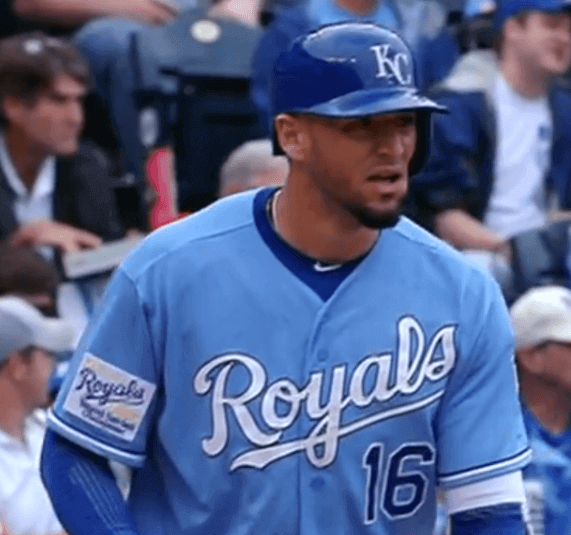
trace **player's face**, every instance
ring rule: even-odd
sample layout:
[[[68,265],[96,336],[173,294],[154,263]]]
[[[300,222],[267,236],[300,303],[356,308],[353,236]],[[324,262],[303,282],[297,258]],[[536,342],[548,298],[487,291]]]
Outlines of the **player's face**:
[[[571,63],[571,15],[564,13],[554,13],[530,12],[524,19],[515,34],[516,42],[520,56],[528,67],[541,74],[548,76],[554,76],[563,74],[568,70]]]
[[[372,228],[380,228],[394,225],[408,189],[409,165],[415,151],[417,138],[416,113],[401,112],[356,119],[309,118],[312,141],[312,150],[308,168],[310,176],[327,198],[355,217],[360,224]]]

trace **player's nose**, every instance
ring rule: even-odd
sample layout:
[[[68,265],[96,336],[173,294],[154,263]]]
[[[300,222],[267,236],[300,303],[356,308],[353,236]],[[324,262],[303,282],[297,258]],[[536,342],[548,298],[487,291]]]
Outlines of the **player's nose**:
[[[403,135],[397,132],[388,135],[384,135],[377,137],[376,154],[395,162],[399,162],[404,156],[406,152],[406,141]]]

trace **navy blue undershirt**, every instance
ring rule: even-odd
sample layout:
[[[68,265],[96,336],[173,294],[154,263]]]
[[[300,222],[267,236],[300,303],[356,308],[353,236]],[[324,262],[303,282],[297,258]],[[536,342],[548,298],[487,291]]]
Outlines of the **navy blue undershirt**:
[[[317,271],[315,267],[317,260],[309,257],[298,251],[285,242],[275,231],[268,217],[268,205],[276,192],[279,188],[262,189],[255,197],[253,210],[255,223],[262,238],[278,259],[297,277],[325,301],[330,298],[337,288],[353,271],[367,255],[366,254],[356,259],[344,263],[337,268],[329,271]],[[319,263],[323,266],[328,264]]]

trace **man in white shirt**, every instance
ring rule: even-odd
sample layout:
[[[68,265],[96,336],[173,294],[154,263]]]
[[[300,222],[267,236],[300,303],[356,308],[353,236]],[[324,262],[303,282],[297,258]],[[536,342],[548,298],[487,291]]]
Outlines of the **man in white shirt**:
[[[45,430],[45,414],[42,409],[48,405],[48,380],[52,372],[58,353],[71,350],[75,330],[66,320],[44,317],[35,307],[19,297],[0,297],[0,517],[11,535],[53,535],[63,532],[40,478],[39,467],[39,458]]]
[[[511,261],[510,238],[527,231],[541,228],[549,222],[551,209],[568,209],[571,205],[570,192],[571,158],[567,155],[571,137],[570,93],[555,83],[571,66],[571,17],[568,2],[561,0],[500,0],[497,4],[495,21],[498,32],[495,50],[474,50],[461,57],[448,77],[438,89],[437,98],[448,106],[450,114],[435,119],[435,142],[428,165],[413,183],[413,196],[421,212],[435,232],[457,248],[484,252],[494,267]]]

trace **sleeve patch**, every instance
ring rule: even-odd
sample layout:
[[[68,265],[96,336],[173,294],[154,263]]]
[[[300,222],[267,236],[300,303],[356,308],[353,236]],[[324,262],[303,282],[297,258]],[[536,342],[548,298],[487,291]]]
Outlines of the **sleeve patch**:
[[[85,353],[79,366],[63,404],[63,410],[94,427],[105,431],[122,439],[130,442],[134,439],[152,399],[156,386],[149,382],[112,365],[90,353]]]

